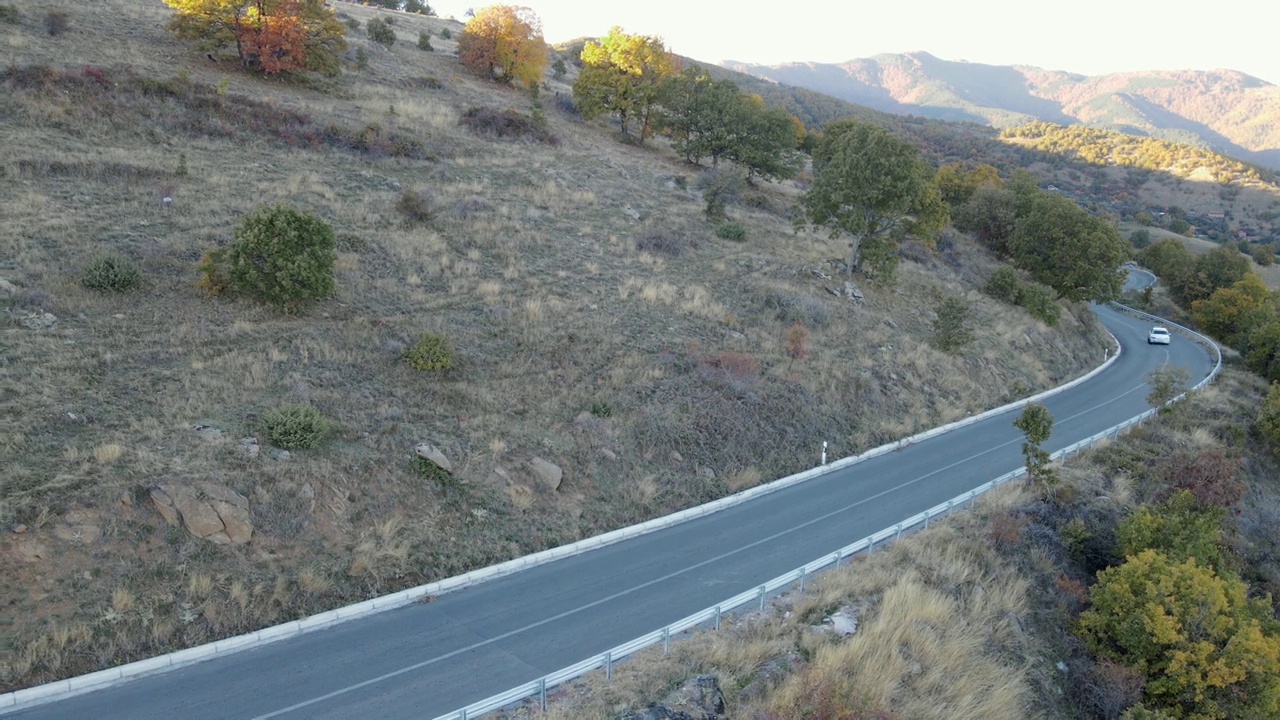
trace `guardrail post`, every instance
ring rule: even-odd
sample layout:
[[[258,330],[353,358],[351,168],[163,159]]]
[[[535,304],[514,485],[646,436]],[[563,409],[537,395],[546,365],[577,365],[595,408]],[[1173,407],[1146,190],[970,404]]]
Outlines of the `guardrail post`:
[[[714,630],[720,630],[721,608],[718,604],[715,608],[714,623]]]
[[[605,660],[606,678],[611,680],[612,669],[611,652],[605,652]]]
[[[840,563],[842,559],[842,555],[840,551],[836,551],[835,556],[834,568],[838,570],[840,567]]]
[[[901,536],[902,530],[901,524],[895,525],[895,543],[899,540]]]
[[[800,591],[803,592],[805,589],[805,585],[806,575],[805,570],[802,566],[800,569],[799,586]]]
[[[929,528],[930,519],[930,515],[928,509],[925,512],[924,524],[924,528],[927,529]]]
[[[540,697],[540,706],[544,712],[547,708],[546,680],[545,675],[540,681],[539,693]]]
[[[669,654],[670,634],[670,626],[668,626],[663,628],[663,652],[664,656]]]
[[[762,585],[759,587],[760,599],[760,606],[759,608],[762,612],[765,608],[766,592],[767,585]]]

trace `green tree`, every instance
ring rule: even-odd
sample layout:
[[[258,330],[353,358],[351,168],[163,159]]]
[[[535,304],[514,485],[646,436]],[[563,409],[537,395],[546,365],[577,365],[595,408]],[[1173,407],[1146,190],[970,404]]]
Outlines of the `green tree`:
[[[959,162],[938,167],[934,180],[944,201],[955,208],[969,201],[980,187],[999,188],[1002,183],[997,168],[987,164],[970,166]]]
[[[265,73],[313,71],[328,75],[338,75],[341,55],[346,49],[345,28],[337,19],[335,12],[322,0],[163,0],[178,13],[168,25],[179,37],[197,41],[202,49],[215,52],[234,47],[243,67]]]
[[[974,234],[978,240],[998,255],[1008,258],[1011,254],[1009,242],[1017,225],[1017,211],[1018,197],[1014,191],[1006,188],[984,186],[976,189],[970,198],[953,211],[953,223],[957,229]]]
[[[801,167],[801,156],[797,151],[797,120],[788,112],[779,108],[766,108],[762,99],[756,95],[739,95],[736,110],[731,117],[731,126],[735,131],[725,156],[746,169],[749,183],[756,175],[768,179],[787,179],[795,176]]]
[[[710,158],[713,166],[729,153],[734,141],[735,129],[732,124],[742,92],[732,80],[715,81],[704,68],[692,66],[666,79],[659,88],[658,100],[662,110],[659,120],[659,128],[671,135],[673,147],[688,163],[701,164],[702,158]]]
[[[1113,224],[1090,215],[1076,203],[1054,194],[1039,192],[1029,202],[1025,213],[1021,213],[1009,245],[1016,264],[1030,272],[1040,282],[1053,288],[1061,297],[1074,301],[1108,301],[1119,295],[1123,280],[1117,269],[1128,259],[1128,247]]]
[[[383,20],[375,17],[370,19],[366,24],[366,32],[370,39],[388,48],[392,47],[396,40],[396,35],[391,25]]]
[[[1243,350],[1246,366],[1252,371],[1273,383],[1280,381],[1280,320],[1273,320],[1257,327],[1248,335]]]
[[[1167,405],[1177,397],[1185,392],[1190,376],[1184,367],[1170,367],[1166,366],[1151,372],[1146,376],[1151,388],[1147,400],[1153,407],[1163,411],[1167,409]]]
[[[1208,299],[1193,301],[1192,306],[1193,316],[1202,329],[1224,341],[1236,346],[1257,327],[1275,318],[1275,304],[1272,294],[1258,276],[1249,271],[1244,278],[1227,287],[1217,289]]]
[[[1157,550],[1143,550],[1120,565],[1101,571],[1090,593],[1090,608],[1080,616],[1077,632],[1095,654],[1140,670],[1147,678],[1145,704],[1198,718],[1251,718],[1280,717],[1280,643],[1267,599],[1249,600],[1245,583],[1234,577],[1218,575],[1192,558],[1176,562]]]
[[[516,82],[532,88],[541,80],[548,58],[540,20],[530,8],[521,6],[500,5],[487,7],[475,12],[457,37],[459,59],[465,67],[483,77],[505,84]]]
[[[599,43],[586,41],[581,54],[583,68],[573,86],[575,100],[584,117],[589,120],[607,112],[617,117],[624,135],[630,135],[631,122],[637,124],[637,137],[642,143],[652,135],[657,115],[659,88],[664,80],[679,70],[679,59],[667,50],[661,38],[654,36],[629,35],[616,26]]]
[[[815,226],[827,226],[833,239],[845,233],[851,236],[850,272],[863,271],[865,262],[873,273],[890,275],[896,265],[898,239],[911,233],[928,246],[932,246],[935,234],[946,222],[946,207],[932,181],[934,172],[919,156],[916,148],[878,126],[857,121],[842,121],[828,126],[813,158],[815,181],[800,202],[803,219]]]
[[[1207,298],[1220,288],[1228,287],[1244,278],[1251,270],[1249,258],[1242,255],[1234,247],[1218,246],[1195,259],[1191,274],[1176,291],[1182,301],[1188,304]]]
[[[1139,254],[1139,262],[1151,271],[1174,292],[1184,284],[1193,271],[1196,256],[1180,241],[1172,238],[1165,238],[1150,245]]]
[[[1028,403],[1013,425],[1024,434],[1025,441],[1021,447],[1026,463],[1028,484],[1041,486],[1043,488],[1051,487],[1056,481],[1056,476],[1050,464],[1050,454],[1041,447],[1051,436],[1054,420],[1046,407],[1036,403]]]

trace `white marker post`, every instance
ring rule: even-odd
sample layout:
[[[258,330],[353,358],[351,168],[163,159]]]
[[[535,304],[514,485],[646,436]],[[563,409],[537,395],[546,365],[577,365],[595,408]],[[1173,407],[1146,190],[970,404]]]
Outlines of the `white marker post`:
[[[827,464],[827,441],[824,441],[822,446],[821,463],[819,464],[823,465]]]

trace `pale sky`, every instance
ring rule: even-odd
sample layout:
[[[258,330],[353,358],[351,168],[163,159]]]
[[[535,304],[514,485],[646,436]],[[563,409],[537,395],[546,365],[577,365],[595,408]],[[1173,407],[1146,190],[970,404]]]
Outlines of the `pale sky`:
[[[507,4],[525,4],[542,18],[546,40],[553,43],[582,36],[602,36],[615,24],[629,33],[661,36],[672,51],[705,62],[732,60],[769,65],[792,61],[838,62],[880,54],[923,50],[945,60],[1005,65],[1019,64],[1090,75],[1134,70],[1234,69],[1280,86],[1280,3],[1275,0],[1219,0],[1193,3],[1188,0],[1064,0],[1057,2],[997,0],[863,0],[785,0],[753,3],[738,0],[635,0],[614,3],[587,0],[503,0]],[[440,0],[428,3],[442,16],[453,15],[465,22],[465,10],[498,3]]]

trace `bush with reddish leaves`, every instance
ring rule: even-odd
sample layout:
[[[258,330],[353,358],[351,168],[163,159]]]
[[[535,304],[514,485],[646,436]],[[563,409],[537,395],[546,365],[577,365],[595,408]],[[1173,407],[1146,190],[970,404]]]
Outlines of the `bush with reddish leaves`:
[[[1229,508],[1237,504],[1243,497],[1247,489],[1240,476],[1243,460],[1237,456],[1229,456],[1220,449],[1207,449],[1194,453],[1183,451],[1176,452],[1164,469],[1164,481],[1171,488],[1188,490],[1201,504]]]

